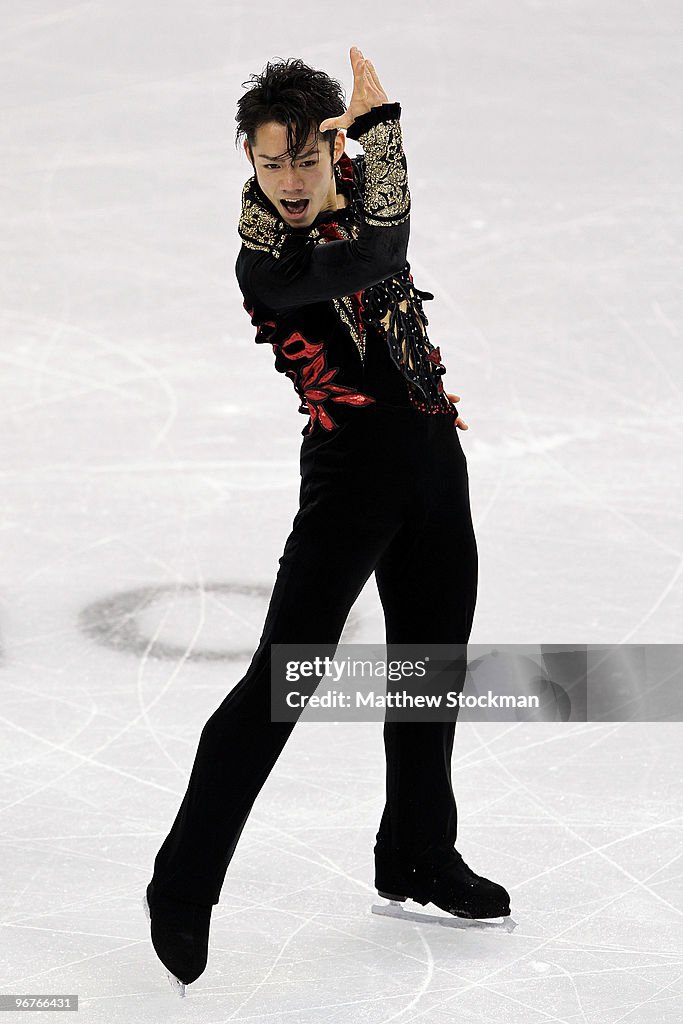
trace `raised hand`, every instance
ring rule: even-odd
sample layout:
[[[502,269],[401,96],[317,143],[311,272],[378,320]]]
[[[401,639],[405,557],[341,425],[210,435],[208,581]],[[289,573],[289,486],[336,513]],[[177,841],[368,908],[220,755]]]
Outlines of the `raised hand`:
[[[319,131],[323,132],[335,128],[347,129],[357,117],[374,107],[388,102],[388,98],[379,81],[377,74],[371,61],[365,58],[358,47],[353,46],[350,50],[350,58],[353,71],[353,92],[347,111],[342,116],[325,119],[319,126]]]

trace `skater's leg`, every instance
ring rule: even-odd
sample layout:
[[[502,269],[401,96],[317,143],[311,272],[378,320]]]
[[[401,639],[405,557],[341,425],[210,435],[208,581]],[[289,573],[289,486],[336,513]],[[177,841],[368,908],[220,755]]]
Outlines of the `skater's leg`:
[[[446,422],[430,420],[425,429],[417,499],[411,519],[405,522],[380,559],[375,574],[385,615],[387,643],[466,644],[470,634],[476,600],[478,567],[476,542],[471,518],[466,460],[455,429]],[[451,766],[455,721],[447,722],[386,722],[384,728],[387,798],[378,833],[377,860],[397,854],[409,861],[437,857],[453,848],[457,832],[457,810],[451,782]],[[464,671],[455,670],[450,690],[460,690],[464,684]]]
[[[510,894],[499,884],[472,871],[454,847],[457,829],[457,815],[450,774],[455,721],[447,723],[385,723],[384,733],[387,762],[387,799],[375,849],[375,882],[379,891],[395,898],[411,897],[423,904],[430,903],[456,916],[471,918],[510,917]],[[382,556],[376,574],[386,614],[388,655],[391,643],[423,643],[467,645],[471,629],[477,591],[477,549],[471,520],[466,464],[456,431],[443,431],[441,422],[430,424],[424,452],[421,495],[412,524],[407,523]],[[454,666],[449,689],[461,690],[464,684],[464,669]]]
[[[154,889],[170,898],[190,900],[205,904],[217,904],[227,868],[254,801],[293,729],[293,724],[270,721],[270,645],[274,643],[315,643],[322,655],[333,655],[349,611],[385,548],[398,529],[404,512],[403,491],[390,459],[378,465],[372,444],[365,444],[362,457],[339,445],[321,449],[302,465],[301,505],[284,549],[259,645],[246,674],[204,724],[187,789],[172,828],[155,858]],[[312,690],[318,681],[309,680]]]

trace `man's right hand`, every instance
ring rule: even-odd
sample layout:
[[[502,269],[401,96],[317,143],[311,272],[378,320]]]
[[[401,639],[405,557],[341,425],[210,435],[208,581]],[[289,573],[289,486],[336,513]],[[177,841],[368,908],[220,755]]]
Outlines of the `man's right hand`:
[[[353,46],[350,50],[350,58],[353,70],[353,91],[350,103],[345,114],[338,117],[325,119],[319,126],[319,131],[322,132],[333,129],[347,129],[356,118],[367,112],[373,107],[381,105],[389,101],[380,83],[372,63],[369,59],[365,59],[359,48]]]

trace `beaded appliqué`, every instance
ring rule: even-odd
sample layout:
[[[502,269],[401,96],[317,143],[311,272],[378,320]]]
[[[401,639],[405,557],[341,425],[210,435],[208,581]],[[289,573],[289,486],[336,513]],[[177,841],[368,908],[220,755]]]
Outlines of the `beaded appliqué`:
[[[434,299],[433,294],[416,289],[407,263],[400,273],[364,291],[365,319],[384,335],[393,361],[408,383],[409,400],[413,406],[427,413],[445,413],[457,418],[457,409],[446,395],[441,377],[447,371],[441,360],[440,348],[432,345],[428,337],[426,328],[428,321],[422,306],[422,299]]]
[[[333,299],[337,314],[347,328],[360,354],[361,361],[365,361],[365,329],[362,319],[362,291],[353,295]]]
[[[250,249],[268,252],[276,258],[280,256],[282,247],[287,238],[286,226],[283,220],[277,217],[265,207],[258,188],[256,177],[254,174],[243,186],[241,212],[238,227],[238,232],[245,246]]]
[[[365,220],[373,226],[392,226],[406,220],[410,213],[410,195],[407,176],[407,163],[403,148],[401,124],[399,120],[387,120],[376,125],[359,135],[358,141],[363,145],[365,160]]]

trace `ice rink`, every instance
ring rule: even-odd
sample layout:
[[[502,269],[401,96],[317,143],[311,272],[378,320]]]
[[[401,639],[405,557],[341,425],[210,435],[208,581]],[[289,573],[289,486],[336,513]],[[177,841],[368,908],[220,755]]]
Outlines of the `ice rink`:
[[[269,345],[258,346],[234,276],[241,188],[252,169],[234,143],[235,105],[247,77],[275,57],[299,56],[341,80],[350,98],[349,46],[356,44],[372,59],[390,100],[400,102],[412,200],[409,260],[417,287],[433,292],[428,331],[448,370],[443,384],[459,395],[481,572],[472,643],[675,643],[683,615],[682,381],[683,9],[673,0],[479,0],[331,6],[129,0],[4,0],[0,33],[1,224],[2,584],[0,614],[1,994],[79,994],[79,1020],[94,1024],[233,1021],[260,1024],[679,1024],[683,1016],[683,765],[681,724],[671,722],[459,723],[451,772],[459,810],[458,848],[473,869],[507,886],[517,927],[511,934],[410,924],[374,916],[372,845],[385,797],[381,723],[300,723],[256,802],[214,911],[208,967],[182,1003],[173,996],[152,947],[140,900],[186,785],[202,725],[243,674],[258,640],[280,555],[297,507],[302,416],[290,381],[275,372]],[[383,616],[372,577],[350,615],[342,640],[383,642]]]

